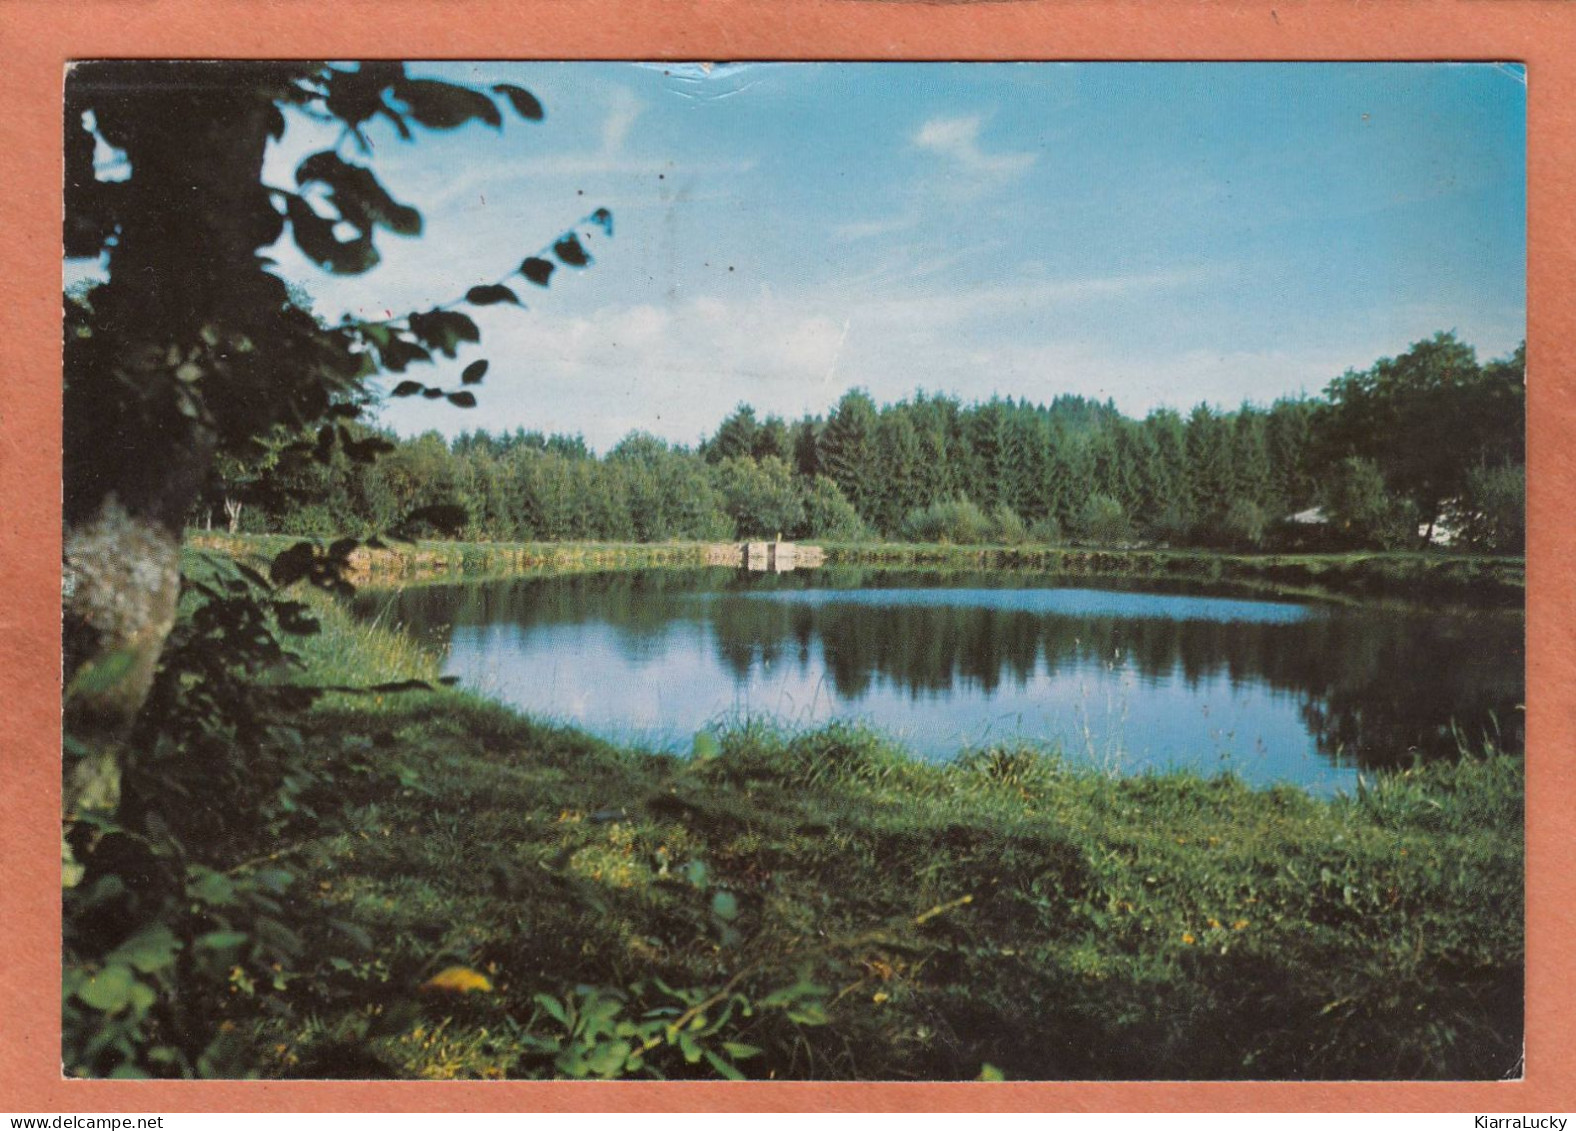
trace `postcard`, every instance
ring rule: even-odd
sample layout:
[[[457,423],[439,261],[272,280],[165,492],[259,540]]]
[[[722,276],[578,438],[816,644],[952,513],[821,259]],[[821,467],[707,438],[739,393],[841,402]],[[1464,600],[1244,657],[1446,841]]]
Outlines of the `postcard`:
[[[220,53],[201,35],[124,53],[41,22],[37,53],[59,60],[63,230],[53,247],[64,317],[53,329],[61,444],[30,475],[59,478],[61,509],[21,505],[59,544],[61,618],[29,630],[61,655],[57,698],[22,718],[29,781],[54,800],[24,809],[40,940],[22,937],[38,1030],[14,1049],[18,1103],[182,1109],[198,1085],[230,1111],[326,1079],[338,1103],[387,1110],[628,1105],[665,1108],[1096,1105],[1199,1107],[1202,1085],[1233,1084],[1234,1105],[1473,1110],[1559,1106],[1558,976],[1543,917],[1554,912],[1558,651],[1549,633],[1552,512],[1537,482],[1556,447],[1555,281],[1541,268],[1538,81],[1566,68],[1517,35],[1412,28],[1414,53],[1343,50],[1353,19],[1314,9],[1296,47],[1135,52],[1148,18],[1103,7],[1077,25],[1114,36],[1097,58],[1042,28],[1031,59],[999,37],[1039,5],[978,8],[977,47],[850,54],[876,10],[853,5],[804,44],[709,60],[650,14],[653,51],[564,32],[544,58],[501,60],[466,33],[424,52],[412,27],[376,53],[333,35],[321,63],[262,40]],[[930,8],[921,26],[934,46],[959,13]]]

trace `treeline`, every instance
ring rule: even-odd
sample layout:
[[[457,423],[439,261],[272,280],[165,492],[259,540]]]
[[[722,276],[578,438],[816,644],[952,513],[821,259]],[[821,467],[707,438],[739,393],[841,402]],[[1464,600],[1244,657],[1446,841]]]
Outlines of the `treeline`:
[[[1485,366],[1453,335],[1439,334],[1398,357],[1334,380],[1321,398],[1289,398],[1224,412],[1201,404],[1186,415],[1160,409],[1139,420],[1121,415],[1112,403],[1061,395],[1047,404],[1002,398],[966,405],[952,396],[924,394],[881,407],[863,390],[848,391],[828,414],[789,422],[740,405],[693,449],[635,432],[599,458],[577,437],[521,431],[387,440],[379,459],[357,462],[338,444],[326,459],[311,459],[313,445],[285,435],[248,460],[226,460],[199,522],[230,521],[232,528],[329,537],[389,529],[416,509],[457,505],[467,517],[460,535],[480,541],[716,539],[775,536],[849,541],[876,537],[921,542],[1077,542],[1317,549],[1409,547],[1441,532],[1456,546],[1515,553],[1524,547],[1524,349]]]

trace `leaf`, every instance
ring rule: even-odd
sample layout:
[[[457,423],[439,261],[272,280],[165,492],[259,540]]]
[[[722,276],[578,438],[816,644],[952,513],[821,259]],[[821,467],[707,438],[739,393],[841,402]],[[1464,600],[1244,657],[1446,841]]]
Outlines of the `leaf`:
[[[130,968],[126,965],[112,964],[90,976],[76,989],[76,996],[90,1007],[105,1013],[115,1013],[130,1003],[135,979]]]
[[[173,965],[176,953],[181,945],[169,928],[163,924],[155,924],[142,930],[116,948],[107,961],[126,963],[139,972],[150,974]]]
[[[546,994],[536,994],[533,999],[536,1004],[562,1025],[569,1027],[568,1016],[562,1004],[556,999]]]
[[[485,360],[478,360],[467,366],[462,373],[461,378],[463,384],[470,385],[480,383],[489,369],[489,362]]]
[[[395,450],[397,445],[376,435],[360,441],[348,443],[343,445],[347,455],[356,462],[367,463],[373,462],[379,455]]]
[[[508,84],[498,84],[491,87],[494,92],[504,96],[510,103],[516,113],[527,120],[540,121],[544,118],[544,109],[536,97],[525,89]]]
[[[742,1081],[746,1079],[745,1075],[737,1068],[709,1049],[704,1051],[705,1058],[718,1073],[727,1079],[735,1081]]]
[[[422,217],[416,209],[396,202],[377,180],[370,168],[349,164],[332,151],[322,151],[305,158],[298,167],[295,176],[298,187],[314,182],[323,184],[328,190],[328,200],[342,218],[369,236],[374,226],[382,226],[400,235],[419,236],[422,230]]]
[[[624,1041],[612,1041],[597,1045],[586,1059],[586,1066],[595,1074],[604,1078],[610,1078],[620,1074],[632,1050],[630,1045]]]
[[[474,992],[491,992],[493,988],[491,981],[484,975],[466,966],[454,965],[446,968],[419,986],[421,991],[463,994]]]
[[[490,98],[471,89],[446,82],[418,79],[407,79],[394,84],[395,95],[408,106],[412,117],[423,126],[436,129],[452,129],[479,118],[496,129],[502,127],[502,117]]]
[[[466,408],[473,408],[477,406],[477,400],[473,393],[465,391],[459,391],[448,394],[447,398],[449,402],[459,407]]]
[[[314,546],[308,542],[298,542],[275,557],[269,568],[269,576],[273,584],[278,587],[285,587],[310,574],[315,560]]]
[[[193,942],[196,949],[220,951],[229,951],[238,948],[248,940],[249,936],[243,932],[233,931],[213,931],[200,936]]]
[[[519,270],[522,275],[529,281],[539,286],[548,287],[550,277],[555,269],[555,265],[551,262],[539,257],[533,256],[524,260]]]
[[[713,896],[711,908],[713,914],[724,921],[731,921],[737,917],[739,913],[737,899],[731,892],[718,890]]]
[[[404,338],[394,336],[387,343],[378,345],[378,355],[382,366],[393,372],[401,372],[413,361],[431,361],[431,355],[427,350]]]
[[[317,635],[321,630],[321,623],[310,613],[305,605],[297,602],[273,602],[272,608],[281,630],[290,635]]]
[[[334,444],[336,437],[334,430],[331,426],[326,425],[319,429],[315,446],[313,450],[313,458],[320,463],[327,463],[331,461]]]
[[[513,290],[502,284],[472,286],[465,296],[466,301],[474,305],[490,305],[505,303],[519,304],[519,299]]]
[[[117,686],[130,672],[136,663],[136,651],[131,649],[118,649],[88,660],[76,672],[66,693],[67,698],[82,694],[96,696],[104,693]]]
[[[576,234],[570,233],[560,238],[553,246],[553,251],[560,261],[566,265],[574,267],[585,267],[591,262],[591,258],[584,248]]]
[[[329,925],[344,934],[362,950],[372,950],[374,946],[374,941],[370,933],[358,925],[354,923],[339,919],[329,919]]]
[[[424,313],[412,312],[407,319],[411,333],[429,347],[451,357],[455,356],[457,345],[463,342],[479,342],[480,332],[474,321],[467,315],[454,311],[434,309]]]
[[[985,1082],[1000,1082],[1006,1079],[1004,1072],[992,1064],[985,1062],[982,1066],[979,1074],[976,1079]]]
[[[187,893],[189,897],[201,903],[217,906],[231,904],[234,900],[234,883],[223,874],[199,865],[192,868],[192,876],[187,886]]]
[[[721,1045],[724,1052],[731,1058],[735,1060],[742,1060],[758,1055],[764,1050],[760,1047],[740,1042],[724,1041]]]
[[[403,64],[380,61],[367,61],[360,64],[358,70],[329,69],[328,74],[328,91],[325,104],[330,113],[340,118],[353,128],[380,112],[388,113],[381,96],[385,89],[403,78]]]
[[[336,274],[357,274],[365,272],[378,263],[379,257],[368,232],[364,231],[355,239],[340,241],[334,233],[335,222],[317,214],[304,198],[293,194],[286,197],[286,208],[293,236],[300,250],[316,264]]]
[[[278,894],[283,893],[294,883],[297,878],[294,873],[282,868],[260,869],[252,877],[260,888]]]

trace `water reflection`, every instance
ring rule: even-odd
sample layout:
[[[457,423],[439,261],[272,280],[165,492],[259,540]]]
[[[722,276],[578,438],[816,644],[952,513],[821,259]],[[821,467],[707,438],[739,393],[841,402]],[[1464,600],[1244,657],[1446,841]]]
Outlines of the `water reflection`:
[[[622,740],[686,747],[695,730],[730,715],[767,713],[801,725],[847,716],[867,719],[929,757],[949,758],[965,745],[1021,739],[1058,746],[1068,757],[1125,770],[1181,765],[1209,772],[1224,766],[1257,783],[1291,780],[1323,793],[1349,784],[1357,769],[1454,754],[1457,731],[1471,737],[1498,730],[1508,745],[1519,745],[1523,691],[1521,618],[1502,614],[1468,617],[1275,603],[1226,596],[1072,588],[1024,575],[936,576],[892,571],[832,571],[744,580],[729,570],[658,570],[416,589],[362,598],[363,611],[394,617],[449,647],[447,671],[477,690]]]

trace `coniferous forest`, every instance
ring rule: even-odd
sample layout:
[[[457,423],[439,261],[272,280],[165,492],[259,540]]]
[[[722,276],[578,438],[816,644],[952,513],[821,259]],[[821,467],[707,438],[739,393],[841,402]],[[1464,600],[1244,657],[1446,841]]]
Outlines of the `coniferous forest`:
[[[1062,394],[1044,403],[1021,397],[966,404],[949,395],[924,393],[880,406],[861,388],[848,392],[824,414],[786,421],[742,403],[692,448],[637,431],[600,456],[577,436],[467,431],[448,442],[434,431],[408,440],[358,426],[356,442],[379,438],[391,447],[374,461],[357,462],[355,442],[320,460],[313,437],[280,431],[251,458],[223,460],[194,520],[198,525],[232,524],[232,530],[328,537],[387,529],[414,512],[459,506],[466,538],[490,541],[660,541],[783,536],[844,542],[874,539],[915,542],[1144,544],[1249,549],[1409,549],[1437,535],[1464,549],[1517,554],[1524,544],[1524,351],[1481,365],[1470,346],[1443,332],[1402,354],[1332,380],[1324,394],[1224,410],[1201,404],[1185,414],[1165,408],[1133,420],[1109,402]]]

